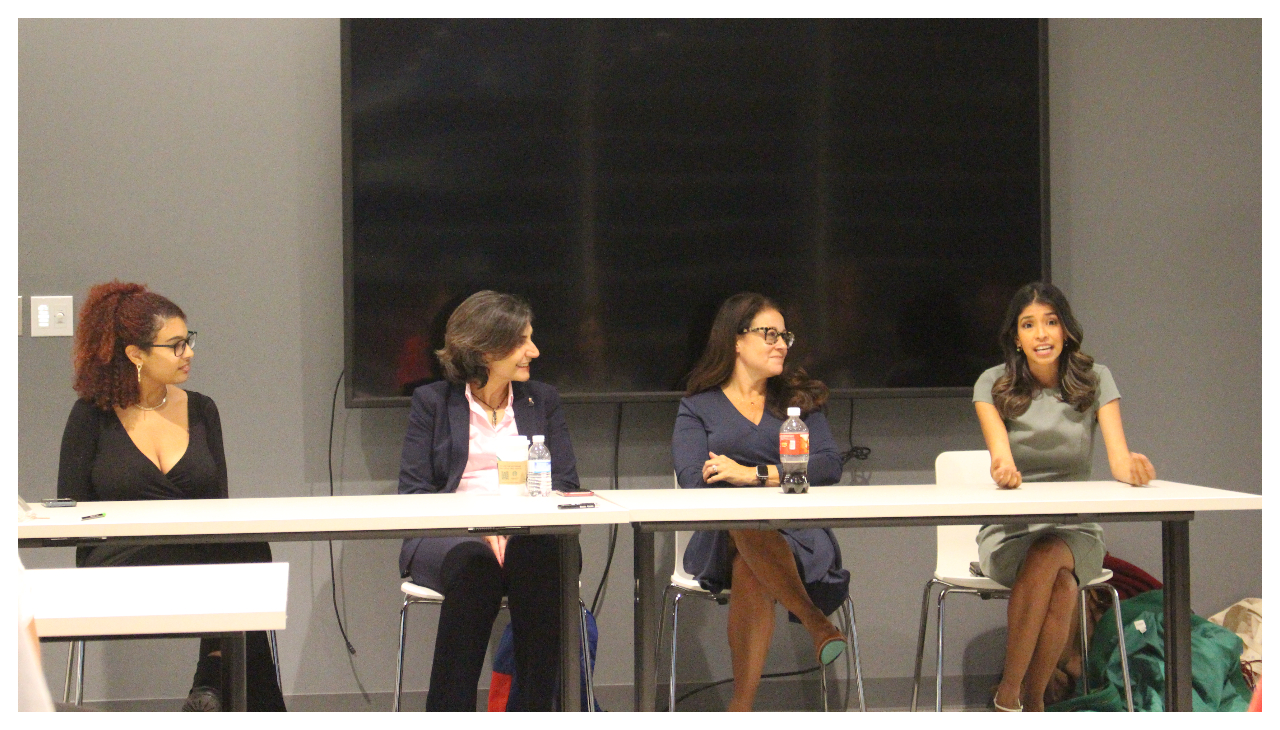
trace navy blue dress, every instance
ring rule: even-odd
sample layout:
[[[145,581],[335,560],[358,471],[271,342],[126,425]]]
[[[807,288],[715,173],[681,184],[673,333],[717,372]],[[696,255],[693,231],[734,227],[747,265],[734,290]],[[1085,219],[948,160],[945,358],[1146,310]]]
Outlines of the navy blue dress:
[[[681,488],[734,487],[727,483],[708,484],[702,480],[702,467],[712,451],[745,466],[780,465],[779,434],[782,422],[766,410],[759,424],[754,424],[742,415],[719,387],[681,399],[673,435],[673,454],[678,482]],[[850,573],[843,568],[839,546],[830,528],[779,529],[790,546],[802,580],[813,602],[826,614],[835,612],[847,596]],[[731,586],[732,569],[728,535],[725,531],[699,531],[692,536],[684,554],[684,568],[707,590],[717,593]],[[810,431],[809,483],[815,486],[833,485],[840,480],[842,465],[828,422],[820,411],[802,417]]]

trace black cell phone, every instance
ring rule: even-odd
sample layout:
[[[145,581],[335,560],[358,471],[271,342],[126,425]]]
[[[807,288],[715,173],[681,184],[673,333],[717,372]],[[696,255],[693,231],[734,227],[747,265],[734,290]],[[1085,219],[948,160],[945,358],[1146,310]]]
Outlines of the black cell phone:
[[[969,565],[969,570],[970,574],[974,577],[984,577],[983,573],[980,566],[980,563],[976,561],[971,561]]]
[[[40,500],[46,508],[63,507],[73,507],[77,504],[76,500],[69,498],[48,498]]]
[[[568,504],[563,504],[557,505],[559,509],[581,509],[596,508],[596,503],[570,503]]]

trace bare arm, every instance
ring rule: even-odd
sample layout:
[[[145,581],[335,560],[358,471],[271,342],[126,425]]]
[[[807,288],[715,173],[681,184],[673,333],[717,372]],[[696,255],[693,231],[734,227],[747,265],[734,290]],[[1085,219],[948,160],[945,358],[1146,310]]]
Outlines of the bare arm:
[[[974,404],[987,447],[991,455],[991,475],[997,486],[1003,489],[1019,488],[1023,479],[1014,462],[1009,444],[1008,433],[1003,421],[994,405],[977,400]]]
[[[1141,454],[1130,452],[1124,435],[1118,397],[1098,409],[1097,418],[1103,437],[1113,478],[1119,481],[1137,485],[1145,485],[1156,478],[1155,470],[1149,459]]]

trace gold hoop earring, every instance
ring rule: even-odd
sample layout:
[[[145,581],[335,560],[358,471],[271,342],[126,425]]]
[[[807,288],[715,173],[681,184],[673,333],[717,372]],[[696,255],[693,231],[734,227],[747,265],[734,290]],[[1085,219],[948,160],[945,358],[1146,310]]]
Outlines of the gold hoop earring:
[[[141,380],[142,366],[141,362],[136,364],[137,370],[137,375],[139,386],[141,386]]]

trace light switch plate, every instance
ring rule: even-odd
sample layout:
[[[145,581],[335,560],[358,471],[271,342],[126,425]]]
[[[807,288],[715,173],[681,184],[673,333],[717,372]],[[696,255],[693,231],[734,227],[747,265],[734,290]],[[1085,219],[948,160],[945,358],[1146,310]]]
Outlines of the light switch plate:
[[[30,301],[30,329],[32,337],[72,336],[74,332],[73,327],[73,296],[31,296]]]

